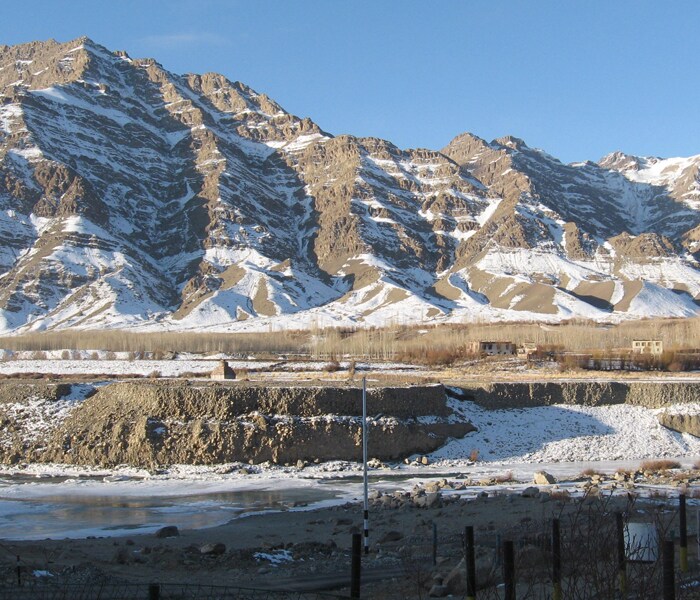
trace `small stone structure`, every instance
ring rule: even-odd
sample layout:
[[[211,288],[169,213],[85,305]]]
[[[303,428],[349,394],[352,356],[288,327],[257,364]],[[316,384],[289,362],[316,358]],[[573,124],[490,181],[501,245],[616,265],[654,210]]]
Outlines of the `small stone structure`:
[[[633,340],[632,345],[632,351],[636,354],[642,354],[661,355],[663,352],[663,342],[660,340]]]
[[[517,350],[518,357],[522,358],[529,359],[531,355],[536,354],[538,350],[538,346],[533,342],[524,342]]]
[[[469,353],[476,355],[485,355],[489,356],[498,355],[514,355],[516,351],[516,347],[514,343],[506,341],[474,341],[469,344]]]
[[[235,373],[225,360],[221,360],[219,364],[211,373],[210,378],[213,380],[233,380],[236,378]]]

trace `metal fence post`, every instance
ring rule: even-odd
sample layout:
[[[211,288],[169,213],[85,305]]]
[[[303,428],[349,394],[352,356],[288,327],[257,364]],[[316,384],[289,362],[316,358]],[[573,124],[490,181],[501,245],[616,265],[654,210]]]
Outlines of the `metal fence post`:
[[[432,542],[432,563],[434,567],[437,565],[437,548],[438,544],[437,529],[437,524],[433,521],[432,528],[432,535],[433,533]]]
[[[157,583],[150,583],[148,589],[148,596],[149,600],[160,600],[160,585]]]
[[[466,575],[466,600],[476,600],[476,579],[475,556],[474,534],[474,530],[473,526],[467,526],[464,533],[465,541],[465,553]]]
[[[623,514],[619,512],[616,515],[616,526],[617,548],[618,569],[619,585],[619,589],[622,599],[626,597],[627,586],[626,581],[626,554],[624,530]]]
[[[351,574],[351,583],[350,598],[360,598],[361,559],[362,547],[362,538],[361,534],[357,533],[352,535],[352,551]]]
[[[552,524],[552,571],[553,593],[553,600],[562,600],[561,571],[561,548],[560,527],[560,523],[558,519],[553,519]]]
[[[504,600],[516,600],[515,585],[515,571],[514,548],[514,543],[510,540],[503,540],[503,569],[505,588]]]
[[[681,573],[687,573],[688,569],[688,558],[687,535],[686,495],[681,494],[679,498],[679,510],[680,532],[680,548],[679,552],[680,566]]]
[[[674,545],[673,541],[664,541],[663,544],[662,563],[663,579],[663,600],[675,600],[675,588],[674,565]]]

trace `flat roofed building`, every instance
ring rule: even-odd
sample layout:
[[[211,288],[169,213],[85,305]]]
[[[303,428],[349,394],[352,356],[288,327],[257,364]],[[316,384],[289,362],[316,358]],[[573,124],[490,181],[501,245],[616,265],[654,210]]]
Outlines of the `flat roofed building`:
[[[518,348],[517,353],[519,357],[527,358],[536,353],[538,350],[537,344],[533,342],[525,342]]]
[[[513,355],[516,351],[515,343],[504,341],[474,341],[469,344],[469,352],[472,354],[486,355],[490,356],[497,355]]]
[[[663,352],[663,342],[660,340],[633,340],[632,345],[632,351],[636,354],[642,354],[661,355]]]

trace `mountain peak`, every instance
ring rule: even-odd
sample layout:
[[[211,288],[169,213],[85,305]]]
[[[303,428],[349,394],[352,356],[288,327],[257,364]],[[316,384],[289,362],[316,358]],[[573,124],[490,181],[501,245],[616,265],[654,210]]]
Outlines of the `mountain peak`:
[[[637,171],[648,168],[660,162],[666,160],[659,157],[653,156],[642,156],[630,155],[619,151],[615,151],[605,156],[598,161],[598,165],[607,169],[619,171]]]
[[[455,137],[442,151],[402,150],[384,139],[326,135],[312,121],[289,114],[267,96],[217,73],[175,75],[151,59],[131,59],[126,52],[113,52],[85,36],[61,44],[53,40],[0,48],[0,291],[0,330],[160,326],[225,330],[299,327],[375,325],[419,319],[435,322],[477,318],[516,320],[540,313],[546,320],[583,316],[606,319],[658,314],[681,316],[696,314],[700,291],[700,268],[685,256],[700,251],[700,202],[697,169],[689,158],[655,162],[614,152],[601,163],[640,168],[617,175],[589,166],[566,166],[512,135],[488,142],[469,132]]]
[[[638,170],[641,165],[641,158],[637,156],[627,154],[621,151],[614,151],[614,152],[607,154],[598,161],[599,166],[607,169],[620,171],[627,170]]]
[[[515,150],[520,150],[528,147],[524,140],[521,139],[512,135],[508,135],[494,140],[493,143],[501,146]]]

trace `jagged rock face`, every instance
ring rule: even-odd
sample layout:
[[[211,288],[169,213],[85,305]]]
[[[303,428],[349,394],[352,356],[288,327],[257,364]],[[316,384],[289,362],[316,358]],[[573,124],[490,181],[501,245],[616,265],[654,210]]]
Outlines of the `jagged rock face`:
[[[343,324],[495,317],[499,319],[695,315],[700,288],[697,255],[700,250],[700,157],[667,160],[612,154],[597,163],[567,165],[511,136],[489,142],[462,133],[443,150],[400,150],[385,140],[327,135],[313,121],[289,114],[267,96],[217,74],[177,76],[150,59],[137,60],[83,38],[63,44],[52,41],[0,48],[0,329],[148,326],[238,328]]]

